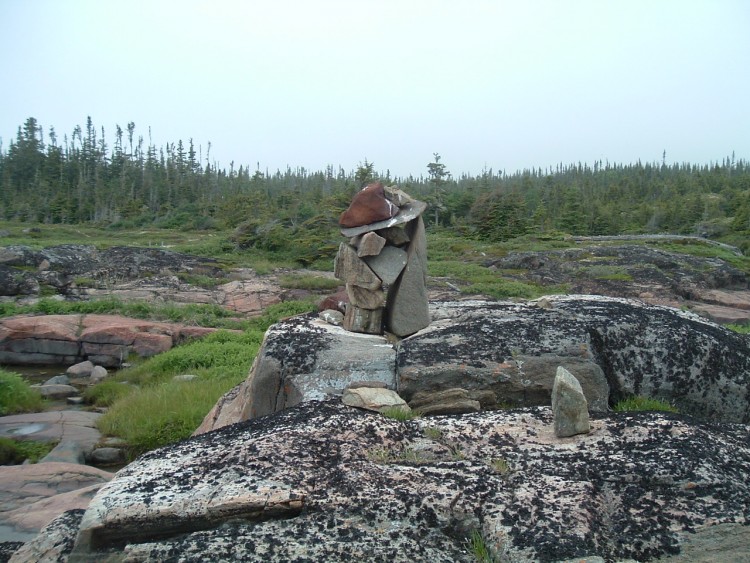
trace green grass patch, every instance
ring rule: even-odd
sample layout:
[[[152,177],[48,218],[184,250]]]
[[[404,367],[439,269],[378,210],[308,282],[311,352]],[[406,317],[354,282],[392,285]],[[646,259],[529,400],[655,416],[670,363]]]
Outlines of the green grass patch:
[[[0,303],[0,317],[13,316],[23,314],[103,314],[122,315],[127,317],[215,328],[242,330],[250,326],[249,320],[238,319],[234,313],[214,304],[185,304],[169,303],[159,304],[142,301],[125,301],[112,297],[107,297],[102,299],[87,301],[67,301],[49,298],[44,298],[33,304],[21,305],[12,302]]]
[[[302,289],[315,291],[326,290],[332,290],[337,288],[343,284],[340,280],[311,274],[287,274],[279,277],[279,283],[282,288],[291,289]]]
[[[585,266],[580,268],[577,272],[578,276],[599,280],[610,281],[633,281],[633,279],[625,267],[612,265],[599,264],[597,265]]]
[[[26,412],[37,412],[43,409],[44,402],[39,392],[32,388],[19,374],[0,369],[0,416]]]
[[[128,443],[133,457],[152,449],[189,437],[222,395],[246,378],[268,327],[280,319],[314,310],[316,305],[310,301],[280,303],[267,308],[263,315],[247,321],[247,329],[243,332],[218,331],[198,340],[181,345],[124,370],[87,391],[86,398],[98,405],[110,406],[107,413],[99,419],[98,426],[102,433],[122,438]],[[174,375],[192,374],[198,376],[196,380],[184,382],[173,381]]]
[[[125,382],[113,379],[106,379],[98,384],[88,388],[84,391],[83,396],[86,402],[101,407],[108,407],[136,390],[136,387]]]
[[[138,389],[113,404],[105,415],[99,419],[98,427],[104,434],[117,436],[127,441],[131,459],[145,452],[189,437],[221,396],[235,385],[236,381],[224,378],[200,378],[192,381],[182,382],[170,380],[156,385]]]
[[[678,409],[669,403],[663,400],[640,396],[633,396],[617,403],[614,407],[614,411],[619,412],[648,411],[656,411],[678,413]]]
[[[57,444],[53,442],[42,442],[26,440],[14,440],[4,437],[0,437],[0,465],[17,465],[25,462],[36,463],[50,452]]]
[[[750,334],[750,325],[744,324],[746,325],[734,324],[730,324],[725,326],[735,332],[742,334]]]
[[[383,416],[396,420],[401,421],[406,421],[414,419],[420,417],[419,413],[411,409],[394,406],[395,407],[390,407],[380,411]]]
[[[543,295],[568,292],[566,286],[542,286],[505,278],[497,272],[489,269],[482,265],[458,260],[428,261],[428,274],[433,277],[444,277],[459,282],[461,293],[471,295],[485,295],[496,299],[513,298],[533,299]]]

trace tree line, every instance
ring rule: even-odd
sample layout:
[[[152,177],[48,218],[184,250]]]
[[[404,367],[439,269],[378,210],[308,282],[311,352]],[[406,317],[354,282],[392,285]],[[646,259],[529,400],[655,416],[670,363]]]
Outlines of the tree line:
[[[426,175],[399,177],[380,172],[367,159],[351,172],[330,166],[321,171],[292,168],[271,172],[230,164],[228,170],[210,162],[210,142],[205,157],[192,139],[157,147],[136,132],[134,123],[116,127],[112,141],[88,117],[85,128],[78,127],[60,139],[52,126],[46,135],[35,118],[29,117],[6,149],[0,146],[0,218],[25,222],[60,223],[96,223],[114,228],[144,226],[192,229],[237,228],[236,239],[241,245],[272,249],[295,243],[302,235],[319,241],[309,246],[311,256],[334,245],[336,220],[358,188],[375,179],[399,184],[405,191],[431,204],[426,219],[432,228],[449,229],[464,236],[500,241],[531,233],[559,231],[575,235],[662,233],[695,234],[728,240],[745,247],[750,227],[750,164],[733,156],[712,164],[630,163],[561,164],[553,168],[508,172],[485,169],[480,174],[452,176],[437,152],[425,168]]]

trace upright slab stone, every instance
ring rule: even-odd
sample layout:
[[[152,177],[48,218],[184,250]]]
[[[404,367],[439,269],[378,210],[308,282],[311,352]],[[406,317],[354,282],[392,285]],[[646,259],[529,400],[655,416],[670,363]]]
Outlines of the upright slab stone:
[[[365,257],[364,261],[377,276],[387,285],[393,284],[397,280],[407,263],[407,252],[399,248],[392,246],[386,246],[377,256]]]
[[[358,257],[355,249],[346,243],[341,242],[334,264],[334,276],[348,284],[355,285],[368,289],[373,290],[380,288],[382,284],[380,279],[363,260]]]
[[[561,438],[590,432],[588,404],[578,379],[561,365],[557,370],[552,391],[552,408],[554,419],[554,431],[556,436]]]
[[[389,290],[386,311],[386,326],[389,331],[400,337],[411,335],[428,326],[430,321],[426,284],[427,261],[426,250],[426,239],[424,223],[420,215],[416,220],[409,224],[409,234],[411,241],[407,254],[407,263],[401,275]]]

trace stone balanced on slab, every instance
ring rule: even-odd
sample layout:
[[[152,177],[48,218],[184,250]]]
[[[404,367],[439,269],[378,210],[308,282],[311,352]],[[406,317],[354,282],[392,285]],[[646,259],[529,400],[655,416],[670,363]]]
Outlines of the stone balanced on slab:
[[[354,198],[349,208],[342,215],[340,220],[341,232],[350,241],[341,243],[335,261],[334,273],[336,277],[344,282],[349,299],[343,324],[348,331],[382,335],[383,329],[402,338],[429,326],[429,316],[426,285],[426,241],[424,223],[420,217],[426,208],[426,203],[415,200],[395,186],[384,187],[379,181],[364,187]]]

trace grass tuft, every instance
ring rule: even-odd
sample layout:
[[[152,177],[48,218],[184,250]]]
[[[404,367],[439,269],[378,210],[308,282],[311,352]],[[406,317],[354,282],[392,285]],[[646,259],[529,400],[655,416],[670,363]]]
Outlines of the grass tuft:
[[[39,392],[34,389],[18,374],[0,369],[0,416],[26,412],[37,412],[42,410],[44,402]]]
[[[5,437],[0,437],[0,465],[14,465],[21,464],[25,462],[32,463],[36,463],[50,452],[56,445],[56,443],[50,442],[42,442],[26,440],[22,441],[13,440]]]
[[[679,412],[677,408],[666,401],[640,396],[634,396],[618,402],[614,407],[614,411],[618,412],[651,411],[671,412],[675,413]]]

